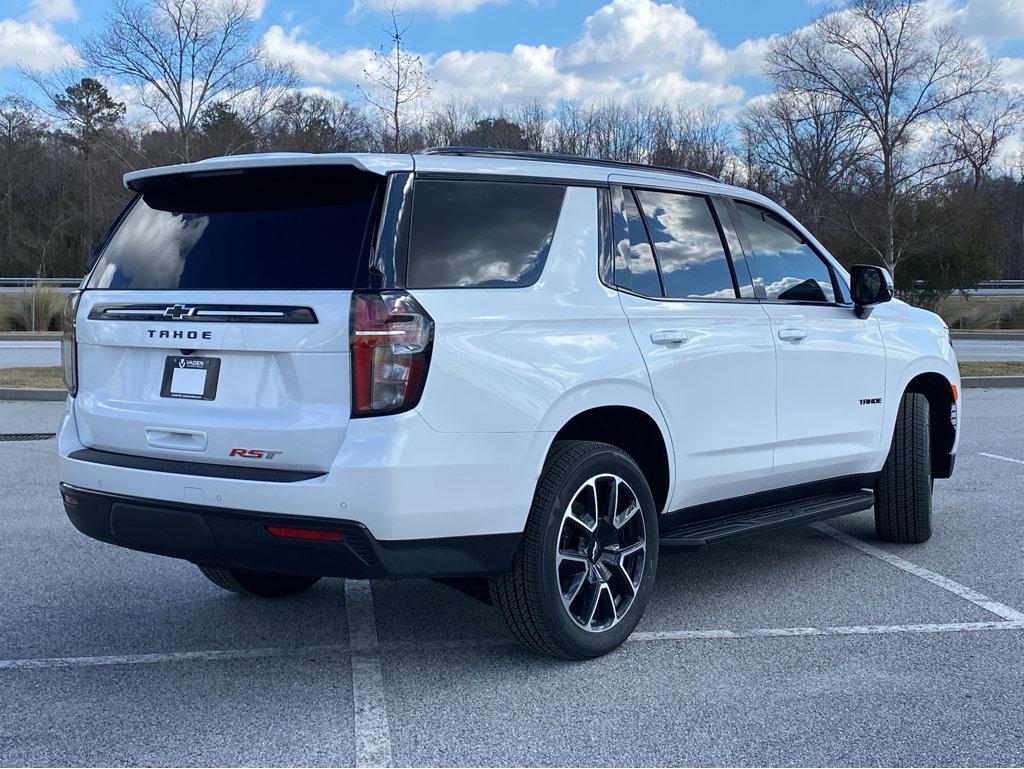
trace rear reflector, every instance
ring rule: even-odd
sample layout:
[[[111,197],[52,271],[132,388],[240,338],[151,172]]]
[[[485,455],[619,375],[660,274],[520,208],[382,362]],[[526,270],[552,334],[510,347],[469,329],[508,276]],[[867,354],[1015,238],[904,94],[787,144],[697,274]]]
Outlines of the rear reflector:
[[[266,525],[265,529],[272,535],[279,537],[308,540],[340,542],[344,539],[339,531],[327,530]]]

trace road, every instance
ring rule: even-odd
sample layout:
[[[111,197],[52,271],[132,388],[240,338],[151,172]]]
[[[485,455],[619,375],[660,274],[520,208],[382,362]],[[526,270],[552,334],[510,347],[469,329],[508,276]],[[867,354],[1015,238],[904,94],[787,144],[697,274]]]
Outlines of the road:
[[[352,765],[357,762],[400,765],[1019,765],[1024,763],[1024,621],[1024,579],[1020,508],[1024,463],[1024,391],[970,390],[963,395],[966,432],[954,479],[936,483],[936,534],[925,546],[882,545],[873,538],[871,513],[839,519],[829,528],[802,527],[696,553],[663,557],[655,593],[639,632],[620,650],[595,662],[569,663],[538,657],[514,645],[493,609],[431,581],[353,582],[326,579],[302,597],[280,600],[243,599],[216,589],[189,564],[103,545],[77,533],[65,518],[56,490],[54,440],[0,445],[0,692],[0,765]],[[54,430],[61,405],[0,403],[0,432]]]
[[[953,339],[953,346],[959,360],[964,361],[1024,361],[1024,339],[1016,340],[993,340]]]
[[[0,368],[18,367],[53,366],[60,365],[60,343],[56,341],[41,340],[28,342],[0,340]]]
[[[60,353],[59,342],[47,341],[22,342],[16,341],[0,341],[0,367],[29,366],[54,366],[60,364]],[[977,361],[1024,361],[1024,340],[971,340],[955,339],[954,347],[960,360]]]

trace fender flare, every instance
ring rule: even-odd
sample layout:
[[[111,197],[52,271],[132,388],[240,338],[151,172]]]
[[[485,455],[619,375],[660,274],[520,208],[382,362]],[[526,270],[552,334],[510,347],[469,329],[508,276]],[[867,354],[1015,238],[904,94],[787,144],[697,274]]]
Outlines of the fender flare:
[[[668,491],[665,505],[671,500],[676,480],[675,455],[671,433],[664,416],[650,388],[634,381],[614,380],[598,380],[580,385],[563,392],[549,408],[541,422],[539,429],[545,437],[543,449],[535,466],[535,477],[539,479],[543,466],[558,432],[575,417],[585,412],[604,407],[621,407],[632,408],[644,413],[654,421],[659,430],[666,449],[669,475]]]
[[[926,374],[932,374],[940,376],[950,384],[956,384],[959,390],[959,371],[950,365],[948,361],[938,356],[929,356],[913,359],[900,374],[897,387],[887,388],[890,394],[885,405],[884,420],[881,437],[880,450],[884,458],[888,453],[888,448],[891,443],[895,427],[896,419],[902,399],[910,384],[916,377]]]

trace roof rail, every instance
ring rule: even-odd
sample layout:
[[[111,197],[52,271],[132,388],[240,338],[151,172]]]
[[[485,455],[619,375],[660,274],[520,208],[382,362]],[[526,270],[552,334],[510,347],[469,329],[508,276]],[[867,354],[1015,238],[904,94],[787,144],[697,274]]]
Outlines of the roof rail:
[[[580,156],[565,154],[471,146],[440,146],[424,148],[416,151],[412,155],[440,155],[507,158],[587,165],[612,166],[625,169],[666,172],[718,182],[723,180],[710,174],[666,166]]]

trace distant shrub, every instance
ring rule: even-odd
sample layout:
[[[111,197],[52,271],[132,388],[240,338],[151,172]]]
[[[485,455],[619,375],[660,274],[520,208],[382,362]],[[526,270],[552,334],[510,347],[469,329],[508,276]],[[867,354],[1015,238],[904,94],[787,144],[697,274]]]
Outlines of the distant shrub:
[[[60,331],[62,326],[62,313],[66,296],[53,285],[45,284],[38,284],[16,294],[7,316],[7,324],[12,331]]]
[[[1008,305],[1003,306],[997,316],[998,325],[997,328],[1012,329],[1019,329],[1024,328],[1024,299]]]
[[[937,312],[951,329],[970,330],[1024,329],[1024,300],[1008,302],[968,304],[949,302],[940,302]]]

